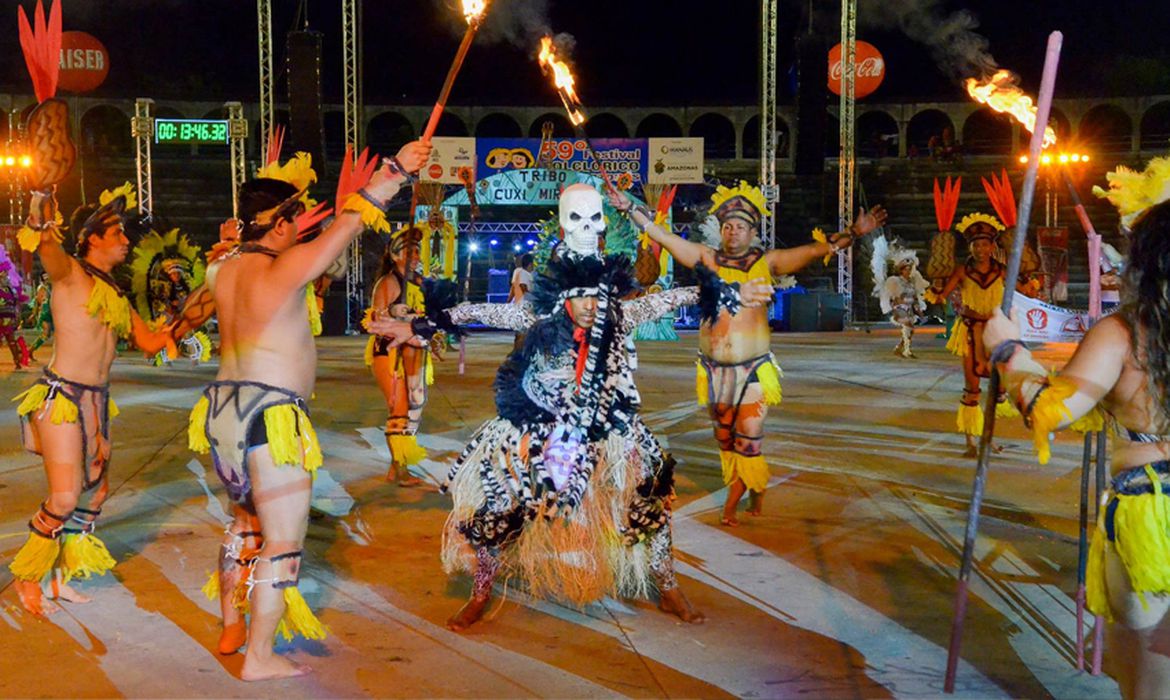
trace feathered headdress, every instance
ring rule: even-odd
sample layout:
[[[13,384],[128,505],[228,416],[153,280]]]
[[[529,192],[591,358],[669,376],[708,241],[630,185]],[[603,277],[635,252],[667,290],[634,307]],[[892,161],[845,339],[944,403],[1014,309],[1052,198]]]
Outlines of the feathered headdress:
[[[191,243],[187,237],[176,228],[162,234],[153,230],[135,245],[131,266],[132,276],[131,289],[135,305],[143,319],[151,320],[155,314],[152,284],[160,273],[167,273],[176,268],[184,276],[190,290],[199,287],[204,281],[206,266],[199,247]]]
[[[25,177],[30,190],[44,189],[60,182],[68,175],[76,160],[76,150],[69,134],[70,120],[68,106],[64,101],[54,98],[58,85],[62,31],[61,1],[51,5],[47,20],[41,2],[37,0],[32,24],[22,7],[18,7],[18,24],[20,44],[39,105],[28,115],[25,127],[29,146],[34,156],[32,166]]]
[[[563,255],[550,258],[542,272],[535,277],[532,289],[525,299],[529,301],[538,316],[550,316],[563,308],[564,301],[570,298],[596,296],[602,284],[608,286],[610,297],[615,300],[627,297],[640,288],[634,276],[632,265],[624,255],[609,255],[604,258],[593,256],[582,257]]]
[[[955,227],[956,231],[963,235],[969,243],[979,239],[988,239],[994,241],[998,238],[998,234],[1004,231],[1005,227],[996,217],[980,212],[974,212],[963,217]]]
[[[1130,228],[1139,216],[1149,208],[1170,199],[1170,158],[1161,157],[1150,160],[1145,169],[1140,172],[1121,166],[1105,175],[1109,185],[1108,191],[1096,185],[1092,190],[1096,196],[1108,199],[1117,209],[1121,217],[1121,222],[1126,228]]]
[[[739,218],[747,222],[754,228],[758,228],[763,216],[770,216],[765,198],[761,190],[741,180],[739,184],[732,189],[720,184],[711,198],[712,204],[709,213],[714,214],[720,222],[733,218]]]
[[[892,266],[895,272],[908,265],[916,269],[918,264],[917,252],[903,246],[900,242],[888,240],[885,236],[876,236],[873,241],[873,253],[871,259],[871,271],[873,275],[876,296],[878,288],[886,279],[889,273],[887,269],[888,265]]]
[[[955,215],[961,190],[961,177],[957,178],[953,183],[948,175],[944,188],[940,189],[938,180],[934,179],[934,205],[939,232],[949,231]]]

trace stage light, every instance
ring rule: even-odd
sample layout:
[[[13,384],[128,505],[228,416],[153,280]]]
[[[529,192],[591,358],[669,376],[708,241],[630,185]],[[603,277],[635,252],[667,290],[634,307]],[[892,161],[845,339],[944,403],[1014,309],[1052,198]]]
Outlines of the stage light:
[[[498,245],[499,241],[498,240],[494,238],[489,241],[490,246],[494,247]]]
[[[1030,158],[1026,155],[1020,155],[1019,160],[1020,164],[1027,164]]]
[[[16,161],[15,157],[11,156],[7,156],[4,160],[4,166],[11,167],[15,165]]]
[[[1089,157],[1086,153],[1081,156],[1081,163],[1085,163],[1089,161]]]
[[[522,247],[518,244],[514,244],[512,249],[516,252],[520,252]]]
[[[1041,165],[1049,165],[1051,162],[1051,156],[1047,154],[1046,154],[1041,157]]]
[[[1070,158],[1069,154],[1061,153],[1059,156],[1059,163],[1065,164],[1069,162]]]
[[[473,242],[472,244],[471,242],[469,247],[471,252],[473,253],[478,252],[479,248],[479,247],[478,243]]]
[[[26,155],[20,158],[20,166],[23,168],[29,168],[32,164],[32,160],[30,156]]]
[[[534,246],[537,242],[533,239],[528,239],[526,242],[529,247]]]

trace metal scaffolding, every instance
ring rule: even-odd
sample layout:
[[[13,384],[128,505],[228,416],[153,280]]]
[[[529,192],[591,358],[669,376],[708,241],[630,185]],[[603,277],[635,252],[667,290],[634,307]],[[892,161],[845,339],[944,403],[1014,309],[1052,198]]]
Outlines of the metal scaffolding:
[[[274,84],[271,15],[271,0],[257,0],[259,59],[259,96],[260,154],[266,154],[273,118],[273,92]]]
[[[345,143],[352,146],[356,155],[362,147],[362,111],[361,74],[362,45],[361,38],[361,0],[342,0],[344,116]],[[346,334],[361,333],[360,324],[366,305],[364,298],[364,277],[361,238],[359,234],[351,243],[347,250],[348,262],[346,272]]]
[[[853,216],[856,156],[855,147],[855,96],[856,0],[841,0],[841,87],[839,105],[840,147],[839,153],[838,212],[839,231],[843,231],[849,226]],[[838,254],[838,292],[844,297],[844,326],[851,326],[853,319],[852,307],[854,283],[853,262],[853,246]]]
[[[247,122],[244,117],[242,104],[238,102],[229,102],[224,104],[228,117],[228,130],[230,150],[233,210],[233,217],[238,217],[238,199],[240,186],[245,181],[247,170],[245,152],[245,143],[248,133]]]
[[[153,210],[151,142],[154,134],[154,125],[151,112],[153,100],[146,98],[140,98],[135,101],[135,112],[131,124],[131,132],[136,144],[136,166],[137,176],[136,180],[139,204],[138,209],[143,215],[150,216]]]
[[[762,38],[761,45],[760,134],[760,160],[759,183],[770,211],[775,215],[775,205],[779,197],[776,175],[776,146],[777,64],[777,0],[761,0],[761,11]],[[775,217],[763,216],[758,234],[767,249],[775,248]]]

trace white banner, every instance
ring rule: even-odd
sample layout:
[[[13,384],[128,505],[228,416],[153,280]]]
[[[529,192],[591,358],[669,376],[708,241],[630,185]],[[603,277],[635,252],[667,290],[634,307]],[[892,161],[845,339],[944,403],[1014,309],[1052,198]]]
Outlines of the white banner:
[[[420,171],[420,181],[425,182],[435,182],[445,184],[463,184],[458,172],[465,168],[470,170],[471,180],[475,181],[476,155],[476,139],[472,137],[434,137],[432,141],[433,148],[430,158]]]
[[[1091,323],[1087,311],[1069,309],[1057,306],[1016,293],[1012,298],[1013,311],[1021,325],[1021,336],[1024,341],[1045,342],[1080,342]]]
[[[647,182],[657,184],[679,184],[702,183],[704,162],[703,138],[649,138]]]

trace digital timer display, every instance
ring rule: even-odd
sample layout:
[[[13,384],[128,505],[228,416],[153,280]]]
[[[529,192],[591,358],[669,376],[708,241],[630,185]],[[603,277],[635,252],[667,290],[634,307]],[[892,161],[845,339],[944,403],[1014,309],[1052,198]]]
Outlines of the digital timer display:
[[[155,144],[228,144],[228,120],[220,120],[155,119],[154,129],[155,133]]]

